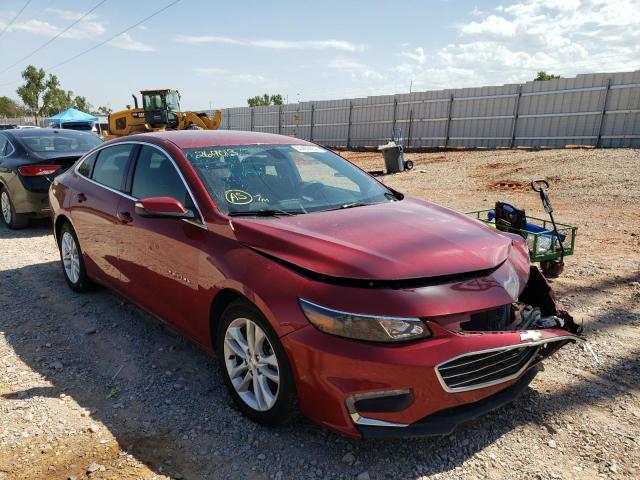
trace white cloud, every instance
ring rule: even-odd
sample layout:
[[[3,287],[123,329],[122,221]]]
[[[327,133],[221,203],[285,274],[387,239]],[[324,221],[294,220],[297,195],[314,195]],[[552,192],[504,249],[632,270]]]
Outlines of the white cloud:
[[[413,58],[410,52],[402,52],[402,56],[413,61],[406,61],[395,66],[395,73],[414,78],[419,88],[442,88],[498,84],[531,80],[537,71],[543,70],[570,77],[577,73],[634,70],[639,67],[640,49],[640,0],[522,0],[497,7],[491,12],[472,11],[468,22],[457,25],[460,39],[438,50],[426,53],[422,62],[419,56]]]
[[[226,81],[246,83],[249,84],[264,84],[267,80],[264,76],[260,75],[245,73],[232,72],[226,69],[215,67],[198,67],[193,69],[193,70],[197,75],[205,77],[220,78]]]
[[[366,79],[366,80],[379,81],[387,78],[384,74],[365,64],[349,58],[340,57],[331,60],[327,66],[332,69],[348,74],[353,80]]]
[[[490,15],[479,22],[471,22],[462,26],[462,33],[470,35],[489,35],[509,38],[514,36],[516,32],[516,24],[509,21],[502,17],[493,15]]]
[[[117,48],[134,51],[142,52],[146,52],[155,51],[155,48],[152,46],[133,39],[130,34],[124,33],[109,42],[109,45]]]
[[[418,47],[412,52],[402,52],[398,55],[403,56],[409,58],[420,64],[424,64],[426,58],[424,50],[422,47]]]
[[[45,11],[56,15],[60,18],[64,20],[70,20],[74,21],[79,19],[83,17],[84,12],[66,10],[62,9],[54,8],[46,8]],[[85,20],[90,20],[96,18],[96,14],[90,14],[83,18],[87,19]]]
[[[232,74],[230,78],[232,81],[236,81],[245,83],[254,84],[260,84],[265,82],[267,80],[262,75],[244,74]]]
[[[235,40],[229,37],[215,36],[207,36],[175,35],[174,37],[174,41],[180,43],[184,43],[194,45],[200,45],[212,43],[233,44],[242,44],[242,42],[238,40]]]
[[[21,22],[16,22],[9,27],[8,31],[20,31],[39,36],[52,37],[61,33],[65,29],[45,21],[34,19]],[[106,30],[105,26],[100,22],[94,21],[85,21],[84,20],[60,36],[63,38],[76,39],[80,40],[89,39],[93,39],[97,36],[102,35]]]
[[[347,41],[330,39],[328,40],[315,40],[287,41],[270,39],[254,40],[241,39],[224,36],[215,36],[205,35],[201,36],[187,35],[174,35],[174,42],[196,45],[200,45],[216,43],[221,44],[229,44],[261,48],[289,50],[293,49],[300,50],[338,50],[352,52],[361,51],[365,49],[364,45],[356,44]]]
[[[334,58],[328,65],[328,67],[334,69],[344,71],[346,71],[369,68],[364,64],[356,61],[352,59],[344,58]]]

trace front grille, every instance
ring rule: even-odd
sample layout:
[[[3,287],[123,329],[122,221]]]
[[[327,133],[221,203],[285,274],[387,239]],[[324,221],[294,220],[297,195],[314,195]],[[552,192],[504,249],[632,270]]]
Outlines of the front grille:
[[[437,371],[447,391],[465,391],[503,382],[514,378],[527,366],[537,353],[540,347],[536,345],[531,345],[514,348],[509,348],[485,352],[467,354],[448,361],[438,366]]]

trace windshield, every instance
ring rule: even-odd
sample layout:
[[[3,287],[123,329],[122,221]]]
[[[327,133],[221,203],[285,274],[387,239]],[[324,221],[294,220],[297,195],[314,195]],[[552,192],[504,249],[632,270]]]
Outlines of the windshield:
[[[396,199],[392,192],[360,170],[331,151],[312,145],[245,145],[224,147],[217,146],[185,149],[186,158],[191,162],[220,210],[226,214],[235,215],[270,212],[274,214],[298,214],[385,202]]]
[[[170,92],[166,94],[166,99],[167,109],[172,112],[178,112],[179,110],[179,106],[178,97],[176,92]]]
[[[101,139],[95,135],[90,133],[76,133],[59,131],[46,133],[39,129],[30,129],[29,133],[20,135],[18,139],[28,150],[39,153],[46,152],[62,153],[65,152],[81,154],[102,143]]]
[[[159,110],[163,109],[162,95],[158,94],[144,94],[143,97],[144,106],[144,110]]]

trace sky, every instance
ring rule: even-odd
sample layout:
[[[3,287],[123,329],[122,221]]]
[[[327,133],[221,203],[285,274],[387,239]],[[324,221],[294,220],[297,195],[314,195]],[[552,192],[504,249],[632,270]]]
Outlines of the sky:
[[[182,0],[122,35],[116,35],[175,0],[45,0],[32,0],[15,19],[27,0],[0,0],[0,57],[0,94],[17,99],[16,88],[21,84],[20,71],[30,63],[57,75],[63,87],[86,97],[93,106],[105,105],[117,110],[132,102],[131,94],[145,88],[170,87],[180,90],[182,109],[200,109],[246,106],[246,98],[263,93],[281,93],[287,102],[347,98],[438,89],[516,83],[531,80],[540,69],[567,77],[582,73],[640,70],[640,0],[491,0],[315,1],[231,1]],[[95,10],[35,54],[29,55],[99,4]],[[74,56],[113,37],[109,42],[68,62]]]

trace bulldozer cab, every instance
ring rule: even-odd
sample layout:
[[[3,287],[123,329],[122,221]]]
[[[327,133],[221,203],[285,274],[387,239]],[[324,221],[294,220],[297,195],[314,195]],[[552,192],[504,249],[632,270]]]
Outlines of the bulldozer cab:
[[[178,124],[178,114],[180,111],[179,100],[180,96],[178,90],[166,89],[160,89],[158,90],[145,90],[141,91],[145,121],[151,128],[177,128]]]

